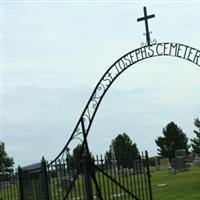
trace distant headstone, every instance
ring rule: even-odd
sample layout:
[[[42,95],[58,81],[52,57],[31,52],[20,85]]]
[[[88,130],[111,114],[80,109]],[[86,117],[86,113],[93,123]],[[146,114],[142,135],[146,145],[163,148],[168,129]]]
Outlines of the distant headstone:
[[[175,157],[182,157],[186,158],[186,153],[185,149],[179,149],[175,151]]]
[[[200,158],[200,154],[195,154],[195,160],[199,160]]]
[[[163,158],[159,160],[160,162],[160,167],[167,167],[169,163],[169,159],[167,158]]]
[[[155,158],[156,170],[159,171],[160,169],[160,160],[157,158]]]
[[[186,151],[183,149],[179,149],[175,151],[175,159],[174,157],[171,161],[171,164],[172,168],[179,171],[180,170],[184,170],[186,167],[185,162],[186,164]]]
[[[185,157],[179,156],[180,157],[176,157],[175,160],[175,169],[177,170],[181,170],[185,169],[186,165],[185,167]]]
[[[193,162],[195,166],[200,167],[200,160],[194,160]]]
[[[193,162],[195,166],[200,167],[200,155],[196,154],[195,153],[195,158]]]
[[[191,163],[192,161],[193,163],[194,158],[193,154],[188,154],[186,158],[187,162]]]

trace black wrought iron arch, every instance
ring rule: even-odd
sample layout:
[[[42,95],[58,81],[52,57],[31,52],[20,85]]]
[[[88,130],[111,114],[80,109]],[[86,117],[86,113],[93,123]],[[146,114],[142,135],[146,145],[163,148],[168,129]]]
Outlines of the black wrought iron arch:
[[[93,121],[100,104],[104,96],[112,84],[117,78],[121,74],[130,67],[143,60],[150,58],[162,56],[168,56],[180,58],[191,62],[200,67],[200,50],[183,44],[170,42],[161,43],[153,44],[149,46],[144,46],[131,51],[119,58],[104,74],[97,84],[90,97],[75,127],[75,128],[66,144],[60,153],[49,165],[54,162],[62,156],[68,147],[71,141],[81,135],[84,137],[87,137]]]

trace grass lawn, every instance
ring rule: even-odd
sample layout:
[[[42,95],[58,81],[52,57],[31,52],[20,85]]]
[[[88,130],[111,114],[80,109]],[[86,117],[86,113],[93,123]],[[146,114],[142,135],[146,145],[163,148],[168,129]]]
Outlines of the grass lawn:
[[[157,171],[152,173],[152,181],[153,199],[156,200],[200,200],[200,168],[196,167],[192,167],[189,171],[177,173],[176,175],[170,175],[166,169],[165,170]],[[167,184],[167,186],[162,188],[157,188],[158,184]]]

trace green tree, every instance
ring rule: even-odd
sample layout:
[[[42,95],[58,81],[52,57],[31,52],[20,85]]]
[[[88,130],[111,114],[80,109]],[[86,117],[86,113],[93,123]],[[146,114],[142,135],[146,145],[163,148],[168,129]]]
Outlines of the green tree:
[[[172,157],[173,159],[175,156],[175,151],[179,149],[185,149],[188,154],[189,152],[189,150],[188,139],[186,135],[182,130],[181,128],[177,126],[174,122],[170,122],[163,130],[162,132],[164,136],[165,137],[159,137],[155,140],[156,144],[158,147],[158,155],[163,156],[161,157],[169,158],[170,162]]]
[[[5,150],[5,144],[1,142],[0,145],[0,171],[4,170],[9,171],[11,171],[13,167],[14,163],[13,158],[9,157]]]
[[[114,156],[116,161],[118,165],[126,166],[130,166],[134,158],[135,159],[136,159],[140,157],[138,149],[136,144],[132,142],[132,141],[129,136],[125,133],[121,134],[120,134],[113,140],[112,141],[108,151],[106,152],[106,156],[108,161],[112,161]]]
[[[200,121],[197,117],[194,121],[194,124],[198,130],[194,130],[195,135],[196,133],[196,138],[192,139],[191,140],[192,151],[197,154],[200,154]]]
[[[81,160],[82,162],[82,145],[80,144],[76,146],[76,149],[75,147],[73,151],[72,158],[73,166],[78,170],[80,170],[82,165]]]
[[[83,149],[82,144],[78,144],[73,150],[72,155],[69,155],[68,158],[68,162],[67,160],[68,164],[70,170],[70,168],[76,169],[81,172],[82,172],[83,164],[82,162],[83,158],[83,153],[84,149],[83,151],[82,147]],[[94,159],[91,153],[90,152],[90,157],[92,162],[94,162]]]

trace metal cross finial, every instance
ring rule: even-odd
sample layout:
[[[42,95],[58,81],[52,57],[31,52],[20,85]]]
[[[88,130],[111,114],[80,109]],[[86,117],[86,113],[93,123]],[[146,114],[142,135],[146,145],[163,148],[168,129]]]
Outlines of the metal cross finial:
[[[145,21],[146,35],[147,44],[148,46],[152,45],[150,44],[151,40],[150,39],[150,35],[148,23],[148,19],[154,18],[156,16],[154,14],[150,15],[147,15],[147,11],[146,7],[142,8],[144,9],[144,17],[140,18],[137,19],[137,22],[144,21]]]

